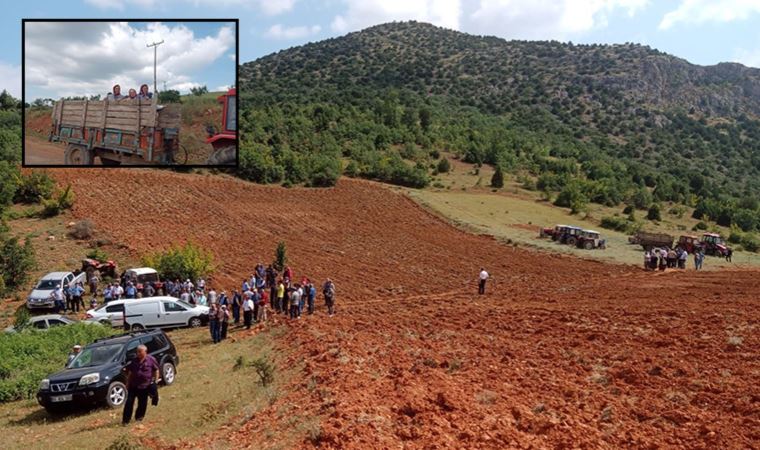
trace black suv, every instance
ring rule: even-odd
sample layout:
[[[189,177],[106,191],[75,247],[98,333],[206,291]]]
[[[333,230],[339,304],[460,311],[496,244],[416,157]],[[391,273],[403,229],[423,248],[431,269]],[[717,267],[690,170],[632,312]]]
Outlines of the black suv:
[[[93,404],[102,402],[113,408],[120,407],[127,398],[126,376],[122,369],[136,356],[136,350],[139,345],[145,345],[149,354],[159,362],[161,380],[166,385],[173,384],[179,359],[175,348],[167,335],[162,330],[150,330],[127,333],[98,340],[84,347],[78,355],[62,370],[41,381],[37,396],[38,403],[51,413],[64,411],[74,405]]]

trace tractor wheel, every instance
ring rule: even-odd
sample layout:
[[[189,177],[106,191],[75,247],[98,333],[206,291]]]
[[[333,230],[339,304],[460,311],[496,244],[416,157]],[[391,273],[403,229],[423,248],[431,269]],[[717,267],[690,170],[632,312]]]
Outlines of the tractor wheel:
[[[571,236],[572,237],[568,237],[566,241],[566,244],[572,246],[576,246],[577,242],[577,240],[575,237]]]
[[[592,241],[585,241],[583,245],[584,249],[589,250],[593,249],[594,247],[594,245]]]
[[[226,146],[228,147],[223,147],[216,150],[210,155],[206,163],[208,165],[232,165],[236,164],[237,150],[235,146]]]
[[[64,161],[66,165],[86,165],[84,166],[92,165],[94,160],[94,153],[91,149],[87,149],[82,145],[69,144],[66,149],[64,155]]]

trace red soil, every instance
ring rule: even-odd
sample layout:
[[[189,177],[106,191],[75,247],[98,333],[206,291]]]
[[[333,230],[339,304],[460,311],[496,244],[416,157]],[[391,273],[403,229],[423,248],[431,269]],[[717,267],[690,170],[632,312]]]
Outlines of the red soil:
[[[224,177],[128,169],[55,171],[58,180],[72,183],[77,195],[74,216],[92,218],[98,227],[138,254],[190,239],[212,250],[220,265],[214,283],[230,290],[258,262],[268,262],[278,241],[284,239],[297,279],[304,273],[319,282],[329,275],[337,284],[339,314],[329,319],[321,308],[315,316],[287,323],[288,334],[283,338],[284,365],[303,368],[303,373],[269,409],[241,427],[210,436],[236,448],[277,446],[263,436],[283,428],[294,408],[300,417],[320,417],[319,439],[302,441],[302,447],[361,448],[616,448],[756,448],[760,439],[760,336],[758,332],[760,279],[757,271],[645,273],[634,267],[607,264],[502,245],[490,238],[463,233],[430,214],[405,197],[373,183],[344,180],[335,188],[319,190],[263,187]],[[475,278],[481,264],[495,276],[486,296],[473,295]]]

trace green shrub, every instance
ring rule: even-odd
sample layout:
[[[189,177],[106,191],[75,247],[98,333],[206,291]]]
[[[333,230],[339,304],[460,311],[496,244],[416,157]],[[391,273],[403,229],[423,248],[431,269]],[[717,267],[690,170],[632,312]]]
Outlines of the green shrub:
[[[504,185],[504,175],[501,166],[497,165],[494,173],[491,179],[491,187],[498,188],[502,188]]]
[[[2,290],[0,290],[0,295],[3,295],[16,289],[24,284],[28,279],[29,272],[36,267],[35,253],[30,239],[26,239],[23,245],[19,242],[18,237],[8,237],[4,235],[0,235],[0,279],[2,279]]]
[[[76,324],[67,326],[55,327],[45,331],[30,329],[0,337],[0,355],[3,355],[0,372],[5,372],[5,376],[0,378],[0,403],[32,397],[38,389],[40,381],[47,376],[63,368],[68,354],[74,344],[84,345],[90,343],[96,339],[111,335],[115,332],[112,328],[89,324]]]
[[[0,160],[0,214],[4,211],[7,206],[11,204],[15,196],[17,186],[17,182],[19,174],[18,167],[14,164]]]
[[[437,171],[440,173],[448,173],[451,169],[451,165],[448,159],[444,157],[440,159],[437,165]]]
[[[176,90],[167,90],[159,92],[159,102],[164,103],[181,103],[180,91]]]
[[[694,225],[695,226],[691,229],[694,231],[703,231],[708,229],[708,225],[703,221],[701,221]]]
[[[647,215],[647,219],[653,221],[661,221],[661,216],[659,204],[653,203],[648,210]]]
[[[557,206],[564,207],[568,207],[571,209],[571,213],[575,214],[583,210],[588,203],[588,199],[577,184],[578,183],[570,183],[563,188],[558,195],[554,203]]]
[[[607,216],[609,217],[603,217],[601,220],[600,226],[604,228],[618,231],[623,232],[627,232],[629,227],[629,221],[621,217]]]
[[[741,244],[744,250],[752,252],[758,252],[760,249],[760,241],[757,236],[751,233],[745,233],[741,240]]]
[[[259,381],[261,382],[262,386],[266,386],[270,384],[274,381],[274,374],[275,368],[267,359],[262,357],[254,360],[249,364],[253,367],[259,377]]]
[[[280,241],[278,244],[276,249],[273,263],[273,267],[277,270],[281,272],[287,265],[287,252],[286,245],[284,241]]]
[[[108,256],[105,251],[99,248],[93,248],[87,252],[86,257],[92,259],[99,261],[108,261]]]
[[[44,171],[32,171],[27,174],[21,174],[17,180],[17,187],[13,201],[17,203],[38,203],[45,199],[50,198],[54,191],[55,187],[55,181]]]
[[[173,279],[177,278],[182,279],[190,279],[194,280],[206,276],[212,272],[214,268],[212,253],[188,241],[184,246],[175,246],[163,252],[156,252],[143,257],[143,263],[145,266],[152,267],[158,271],[163,278]]]
[[[69,184],[64,190],[58,192],[51,198],[47,199],[43,199],[42,203],[43,209],[41,213],[42,217],[52,217],[57,215],[67,209],[69,209],[73,206],[74,198],[74,194]]]

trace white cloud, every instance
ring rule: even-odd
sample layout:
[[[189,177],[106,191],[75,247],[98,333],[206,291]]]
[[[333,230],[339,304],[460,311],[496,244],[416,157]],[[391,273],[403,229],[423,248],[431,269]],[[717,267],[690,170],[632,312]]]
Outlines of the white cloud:
[[[698,24],[708,22],[730,22],[740,20],[744,20],[754,14],[760,14],[760,1],[756,0],[682,0],[676,9],[665,14],[658,27],[663,30],[667,30],[679,23],[693,23]]]
[[[227,55],[230,60],[234,62],[235,60],[236,62],[236,55],[235,53],[231,53]]]
[[[343,33],[358,30],[370,26],[396,20],[414,20],[428,22],[444,27],[454,29],[459,29],[461,12],[461,0],[342,0],[346,7],[346,11],[342,14],[335,16],[331,24],[331,29],[336,32]]]
[[[530,39],[551,39],[566,40],[575,35],[607,26],[609,15],[620,10],[631,17],[648,5],[649,0],[533,0],[529,2],[518,0],[480,0],[478,7],[467,17],[468,21],[465,25],[466,30],[479,34],[491,34],[507,38]]]
[[[317,34],[321,31],[321,27],[319,25],[307,26],[297,26],[289,27],[278,24],[274,24],[264,34],[264,36],[272,39],[285,40],[301,39],[310,36]]]
[[[230,86],[228,85],[221,85],[223,86],[218,86],[212,91],[215,92],[225,92],[229,90]]]
[[[278,15],[292,10],[296,0],[159,0],[85,0],[85,2],[101,9],[114,9],[122,11],[126,9],[135,7],[145,9],[158,9],[167,6],[167,3],[175,3],[184,4],[196,7],[248,7],[253,6],[262,12],[267,15]]]
[[[0,62],[0,91],[5,90],[16,98],[20,98],[21,88],[21,75],[20,66],[17,66]]]
[[[234,26],[221,26],[217,34],[199,38],[195,37],[193,31],[181,24],[149,23],[146,28],[136,28],[125,22],[28,22],[26,26],[25,52],[26,56],[26,86],[37,95],[44,94],[51,97],[105,94],[116,83],[120,84],[125,93],[129,87],[137,88],[143,83],[153,84],[153,50],[146,47],[146,43],[165,40],[158,48],[157,76],[160,88],[164,82],[171,88],[177,88],[183,91],[200,84],[201,80],[193,79],[197,73],[234,49],[235,37]]]

